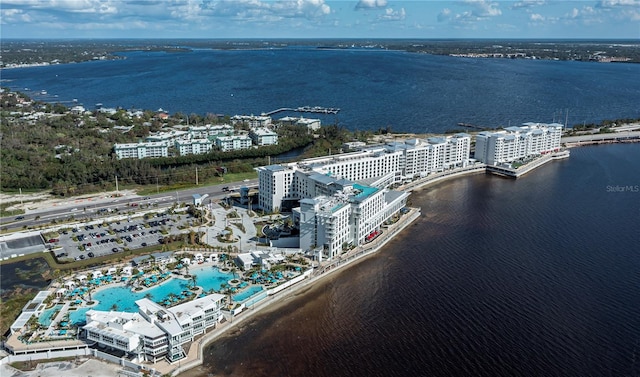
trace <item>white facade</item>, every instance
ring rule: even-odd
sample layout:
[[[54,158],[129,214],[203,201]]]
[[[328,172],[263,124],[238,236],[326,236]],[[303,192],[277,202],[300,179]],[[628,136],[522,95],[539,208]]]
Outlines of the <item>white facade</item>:
[[[180,140],[175,142],[176,148],[181,156],[183,155],[196,154],[201,154],[206,153],[212,149],[214,144],[211,140],[204,138],[200,139]]]
[[[94,341],[101,345],[107,346],[136,355],[148,361],[155,362],[163,357],[167,358],[170,362],[178,360],[186,356],[182,345],[192,341],[195,336],[205,333],[207,329],[215,327],[222,317],[221,310],[225,295],[213,294],[169,308],[165,308],[148,299],[142,299],[135,302],[139,308],[138,313],[112,312],[89,310],[84,328],[88,340]]]
[[[235,115],[230,119],[234,125],[239,123],[248,125],[251,128],[267,127],[273,123],[271,117],[267,116],[242,115],[241,115]]]
[[[504,130],[495,132],[482,132],[477,135],[475,157],[479,161],[491,165],[507,164],[524,158],[560,150],[560,140],[563,126],[560,124],[525,123],[522,127],[509,127]]]
[[[371,237],[379,232],[383,223],[405,206],[408,193],[375,188],[352,183],[344,187],[330,196],[320,196],[310,199],[304,199],[300,201],[299,215],[300,237],[300,248],[306,250],[321,250],[321,258],[333,259],[345,250],[345,246],[357,246],[369,241]]]
[[[225,136],[232,135],[234,131],[233,127],[229,125],[214,125],[209,124],[202,126],[193,126],[189,127],[189,133],[191,137],[196,139],[212,137],[217,136]]]
[[[136,159],[159,157],[168,157],[168,145],[164,142],[146,142],[144,143],[137,143],[115,144],[114,147],[114,151],[118,158],[118,159],[131,158],[138,158]]]
[[[255,128],[250,131],[250,136],[254,144],[260,146],[270,145],[274,145],[278,144],[278,135],[273,131],[269,129],[261,127],[263,128]]]
[[[172,130],[167,132],[159,132],[153,135],[149,135],[145,140],[148,142],[165,142],[169,145],[178,140],[189,140],[189,133],[185,131]]]
[[[219,137],[215,139],[217,145],[221,151],[228,151],[237,150],[248,149],[252,146],[252,142],[251,138],[245,135],[238,135],[236,136],[227,136]]]

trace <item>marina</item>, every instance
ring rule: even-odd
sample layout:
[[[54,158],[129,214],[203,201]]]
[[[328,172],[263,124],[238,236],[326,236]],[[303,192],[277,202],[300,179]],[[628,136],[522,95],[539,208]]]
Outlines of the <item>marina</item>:
[[[286,108],[281,108],[268,112],[260,114],[263,116],[270,116],[277,113],[289,111],[293,112],[306,113],[332,114],[336,114],[341,110],[338,108],[328,108],[317,106],[309,107],[311,106],[301,106],[303,107],[292,108],[284,107]]]

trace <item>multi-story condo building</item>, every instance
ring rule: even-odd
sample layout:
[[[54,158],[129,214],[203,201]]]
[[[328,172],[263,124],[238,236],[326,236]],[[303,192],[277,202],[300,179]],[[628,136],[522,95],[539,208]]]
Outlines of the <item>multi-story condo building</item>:
[[[208,138],[220,136],[228,136],[233,134],[234,130],[232,126],[226,124],[222,125],[214,125],[209,124],[202,126],[189,126],[189,132],[192,138]]]
[[[234,136],[226,136],[218,137],[215,139],[216,145],[220,148],[221,152],[234,150],[249,149],[252,145],[252,141],[250,137],[246,135],[238,135]]]
[[[139,159],[151,157],[168,157],[168,145],[164,142],[146,142],[144,143],[136,143],[114,144],[114,151],[118,158],[118,159],[131,158],[135,158]]]
[[[206,138],[202,138],[198,139],[182,140],[178,140],[174,143],[180,155],[197,154],[201,154],[206,153],[212,149],[214,144],[212,141]]]
[[[308,130],[312,132],[316,131],[321,128],[321,119],[315,119],[300,117],[292,117],[288,116],[279,119],[278,121],[283,125],[290,125],[305,126]]]
[[[479,133],[476,138],[476,143],[475,158],[480,161],[489,165],[494,165],[507,164],[525,158],[560,150],[560,142],[563,126],[556,123],[549,124],[537,123],[526,123],[519,127],[509,127],[501,131],[493,132],[488,131]]]
[[[300,200],[300,208],[294,209],[294,217],[300,228],[300,248],[306,250],[322,250],[318,255],[320,259],[324,258],[331,259],[339,255],[346,247],[360,245],[372,239],[380,230],[381,225],[404,207],[409,194],[405,192],[393,191],[366,186],[343,180],[333,179],[332,183],[328,185],[328,189],[335,191],[329,196],[323,195]]]
[[[466,134],[458,134],[452,136],[425,140],[415,139],[408,140],[403,143],[393,143],[365,148],[360,151],[310,159],[288,164],[267,166],[258,168],[259,178],[259,206],[268,211],[283,210],[283,203],[328,194],[320,188],[325,184],[320,177],[333,177],[358,182],[365,180],[378,179],[375,187],[383,188],[395,183],[418,176],[464,166],[468,163],[470,150],[470,136]]]
[[[251,128],[267,127],[271,125],[272,121],[271,117],[262,115],[261,116],[249,115],[235,115],[231,118],[232,124],[243,124],[247,125]]]
[[[159,132],[153,135],[150,135],[146,137],[145,141],[150,142],[165,142],[169,145],[178,140],[188,140],[190,137],[188,131],[173,130],[166,132]]]
[[[274,145],[278,144],[278,137],[277,133],[267,128],[262,127],[258,128],[251,129],[250,134],[249,134],[254,144],[260,146],[270,145]]]
[[[195,336],[205,333],[207,329],[213,328],[222,318],[221,310],[225,296],[218,294],[213,294],[169,308],[165,308],[146,298],[135,302],[139,309],[138,313],[112,312],[89,310],[86,315],[87,324],[83,327],[88,340],[97,342],[100,346],[107,346],[118,350],[137,355],[139,359],[154,362],[166,357],[170,363],[179,360],[186,356],[183,345],[194,340]]]

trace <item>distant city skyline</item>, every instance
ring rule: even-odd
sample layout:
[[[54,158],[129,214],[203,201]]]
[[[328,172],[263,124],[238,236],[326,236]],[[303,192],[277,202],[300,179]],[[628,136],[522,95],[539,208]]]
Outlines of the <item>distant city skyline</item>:
[[[640,39],[640,0],[539,0],[495,1],[485,0],[429,1],[358,0],[350,1],[304,0],[1,0],[0,9],[2,38],[283,38],[521,38]]]

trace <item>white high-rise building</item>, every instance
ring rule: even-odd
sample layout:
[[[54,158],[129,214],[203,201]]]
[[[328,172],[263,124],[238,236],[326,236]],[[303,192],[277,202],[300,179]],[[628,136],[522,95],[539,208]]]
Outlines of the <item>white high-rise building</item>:
[[[488,131],[479,133],[476,138],[476,143],[475,158],[479,161],[491,165],[497,165],[505,163],[510,163],[520,159],[556,151],[560,149],[560,142],[563,126],[560,124],[526,123],[519,127],[509,127],[501,131],[493,132]]]

